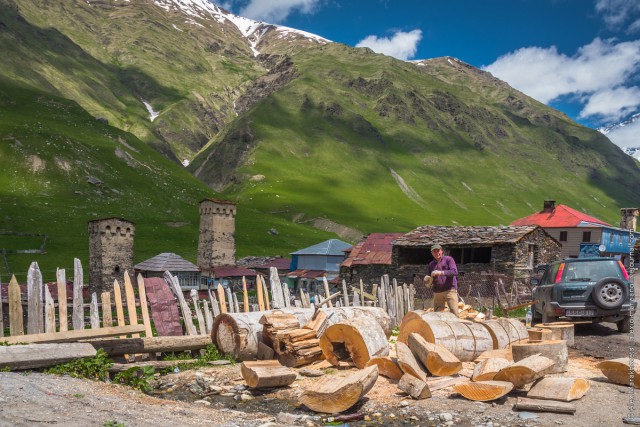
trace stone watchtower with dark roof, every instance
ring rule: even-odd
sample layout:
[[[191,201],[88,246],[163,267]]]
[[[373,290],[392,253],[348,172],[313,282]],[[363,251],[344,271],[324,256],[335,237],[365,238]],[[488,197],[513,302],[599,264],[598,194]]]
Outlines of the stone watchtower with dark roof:
[[[235,265],[235,226],[236,206],[233,202],[221,200],[209,199],[205,199],[200,202],[199,210],[200,212],[200,221],[197,264],[200,269],[203,276],[211,277],[212,271],[216,266],[231,265]]]
[[[99,294],[106,291],[112,291],[114,280],[118,280],[121,284],[124,279],[124,273],[127,269],[133,274],[133,255],[135,228],[135,223],[119,218],[106,218],[89,221],[88,225],[89,239],[89,293],[95,292]]]

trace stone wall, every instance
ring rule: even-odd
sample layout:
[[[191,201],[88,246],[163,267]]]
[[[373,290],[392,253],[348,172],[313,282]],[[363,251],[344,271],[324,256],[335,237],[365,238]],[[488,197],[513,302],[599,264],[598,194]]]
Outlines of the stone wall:
[[[107,218],[88,222],[89,242],[89,288],[90,294],[94,292],[98,294],[105,291],[111,291],[115,280],[122,284],[124,280],[124,272],[128,270],[133,275],[133,254],[135,230],[135,224],[126,220],[117,218]]]
[[[211,276],[212,269],[218,266],[229,265],[235,265],[235,226],[236,206],[232,202],[208,199],[200,202],[200,223],[198,249],[198,258],[197,263],[203,276]]]

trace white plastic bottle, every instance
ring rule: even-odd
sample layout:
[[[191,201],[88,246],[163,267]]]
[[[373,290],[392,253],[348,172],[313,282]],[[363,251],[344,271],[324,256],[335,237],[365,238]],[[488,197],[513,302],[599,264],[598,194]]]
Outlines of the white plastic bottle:
[[[532,312],[531,307],[529,307],[525,317],[525,321],[526,327],[527,329],[531,328],[532,324]]]

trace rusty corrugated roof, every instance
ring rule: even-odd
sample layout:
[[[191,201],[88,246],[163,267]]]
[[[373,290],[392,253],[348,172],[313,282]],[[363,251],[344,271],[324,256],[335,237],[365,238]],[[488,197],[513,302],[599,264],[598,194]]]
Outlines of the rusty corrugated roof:
[[[433,244],[440,244],[444,246],[468,245],[484,245],[510,243],[514,243],[520,240],[521,238],[535,230],[539,226],[422,226],[398,238],[394,241],[394,245],[401,246],[429,246]]]
[[[352,248],[348,257],[340,266],[349,267],[353,265],[369,265],[373,264],[382,265],[390,265],[392,253],[393,241],[405,234],[402,233],[372,233],[363,241],[357,244]]]
[[[213,272],[216,278],[229,277],[243,277],[241,276],[250,277],[254,277],[257,275],[256,271],[244,267],[232,266],[219,266],[213,268]]]
[[[610,225],[596,218],[583,213],[564,205],[560,204],[555,207],[551,212],[542,211],[512,222],[511,225],[517,226],[524,225],[538,225],[545,228],[562,227],[577,227],[592,224],[609,226]]]
[[[327,272],[323,270],[312,270],[298,269],[286,274],[287,277],[296,278],[300,278],[313,279],[321,277]]]

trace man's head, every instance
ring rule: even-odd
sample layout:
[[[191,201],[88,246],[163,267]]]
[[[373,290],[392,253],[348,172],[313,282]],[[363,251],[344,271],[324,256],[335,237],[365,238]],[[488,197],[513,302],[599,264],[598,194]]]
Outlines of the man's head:
[[[443,250],[441,245],[437,244],[435,244],[431,246],[431,253],[434,258],[438,261],[442,258],[443,254]]]

